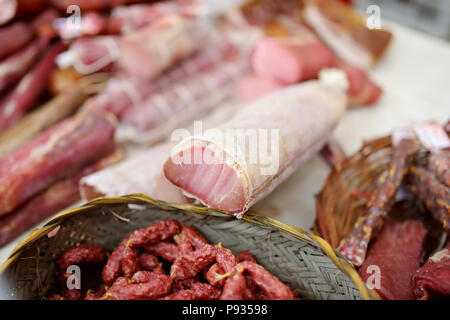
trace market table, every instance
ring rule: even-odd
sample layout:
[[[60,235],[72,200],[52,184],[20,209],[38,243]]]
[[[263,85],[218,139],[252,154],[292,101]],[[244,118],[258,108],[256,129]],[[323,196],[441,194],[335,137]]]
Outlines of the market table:
[[[389,23],[388,28],[393,32],[394,36],[392,43],[386,55],[371,72],[371,77],[384,89],[383,94],[376,106],[351,110],[346,113],[335,132],[334,136],[337,141],[344,149],[347,154],[353,153],[361,146],[364,141],[390,133],[393,129],[407,126],[415,122],[434,120],[442,124],[450,118],[450,44],[443,41],[393,23]],[[319,192],[329,172],[329,168],[320,157],[315,156],[298,170],[269,196],[254,206],[252,210],[283,222],[309,230],[315,218],[315,200],[314,195]],[[11,251],[30,231],[27,231],[9,244],[0,250],[0,263],[4,262]]]

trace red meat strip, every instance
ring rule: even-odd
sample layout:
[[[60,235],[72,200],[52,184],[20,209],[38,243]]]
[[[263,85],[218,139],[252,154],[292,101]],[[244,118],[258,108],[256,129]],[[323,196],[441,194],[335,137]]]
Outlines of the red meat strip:
[[[23,232],[41,221],[74,203],[80,199],[79,188],[79,182],[82,177],[109,166],[122,160],[125,155],[121,149],[116,148],[112,152],[107,154],[99,160],[85,168],[80,172],[72,176],[57,182],[52,185],[46,190],[36,196],[10,213],[0,218],[0,247],[1,247]]]
[[[31,30],[25,23],[21,22],[17,22],[9,26],[0,29],[0,59],[1,59],[24,46],[31,40],[33,36]]]
[[[369,269],[372,265],[379,269],[380,280],[379,282],[380,288],[375,288],[382,298],[391,300],[402,299],[415,299],[413,288],[412,277],[420,266],[424,242],[427,231],[420,221],[410,220],[403,222],[399,222],[387,217],[383,227],[380,232],[375,238],[369,247],[368,256],[358,271],[362,279],[366,282],[372,275],[373,285],[377,284],[373,270]]]
[[[110,118],[100,113],[91,113],[72,117],[45,131],[33,140],[16,150],[0,158],[0,215],[9,212],[29,198],[43,190],[58,180],[70,175],[112,149],[114,142],[114,125]]]
[[[13,90],[0,101],[0,131],[2,131],[13,125],[18,120],[35,104],[36,100],[44,91],[46,89],[48,80],[51,74],[51,70],[55,67],[55,57],[64,49],[64,45],[61,43],[57,43],[47,50],[47,51],[38,63],[19,83]]]
[[[417,270],[412,279],[414,286],[414,292],[418,298],[423,300],[435,297],[443,298],[442,297],[450,298],[450,243],[445,248],[437,252],[431,257],[427,261],[421,268]]]

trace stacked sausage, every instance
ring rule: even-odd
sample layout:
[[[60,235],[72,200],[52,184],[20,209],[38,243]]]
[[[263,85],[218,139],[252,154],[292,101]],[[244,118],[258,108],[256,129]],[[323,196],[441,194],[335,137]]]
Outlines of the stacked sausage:
[[[147,300],[151,299],[174,300],[216,300],[269,299],[290,300],[296,297],[293,291],[256,262],[254,257],[248,252],[242,252],[236,256],[228,249],[224,248],[221,243],[212,246],[193,226],[183,226],[175,220],[164,220],[147,227],[136,230],[123,240],[107,259],[108,253],[98,246],[88,245],[80,245],[62,252],[57,262],[59,272],[58,277],[62,286],[61,294],[53,294],[48,299],[125,300]],[[66,283],[68,276],[67,267],[84,263],[100,263],[106,261],[102,273],[103,284],[93,290],[79,289],[68,289]]]
[[[449,245],[442,249],[442,239],[445,241],[450,229],[450,181],[447,176],[450,166],[450,139],[438,124],[432,123],[415,125],[415,133],[398,141],[394,140],[394,146],[391,161],[375,182],[375,189],[367,200],[365,213],[359,217],[351,231],[342,241],[338,248],[355,266],[360,266],[359,273],[364,280],[373,279],[374,266],[378,267],[381,278],[377,290],[384,299],[425,299],[450,297],[450,256],[448,252]],[[397,199],[400,189],[411,199],[421,201],[426,209],[414,214],[409,213],[410,209],[403,210],[401,218],[394,215],[392,209],[398,206]],[[422,258],[430,254],[426,251],[429,246],[438,251],[423,264]],[[438,243],[431,244],[430,240],[439,235],[443,235]],[[436,148],[436,144],[439,140],[444,149]],[[434,223],[435,227],[430,222],[424,223],[427,219]],[[435,143],[433,148],[429,142]],[[416,202],[413,207],[419,207]]]

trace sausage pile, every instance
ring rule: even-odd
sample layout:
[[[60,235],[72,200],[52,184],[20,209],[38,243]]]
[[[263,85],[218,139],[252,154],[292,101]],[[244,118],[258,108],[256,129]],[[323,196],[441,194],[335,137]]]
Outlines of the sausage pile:
[[[386,169],[377,177],[374,190],[367,198],[365,212],[358,219],[348,234],[341,242],[338,249],[346,258],[356,266],[363,280],[374,281],[374,270],[378,272],[380,281],[374,287],[383,299],[430,299],[450,297],[450,241],[448,236],[450,229],[450,180],[448,175],[450,168],[450,135],[436,123],[423,123],[414,125],[414,132],[405,132],[406,138],[396,139],[401,132],[393,133],[393,148],[391,160]],[[410,205],[398,210],[402,203]],[[400,216],[397,211],[401,211]]]
[[[91,300],[147,300],[151,299],[174,300],[257,300],[263,299],[280,300],[290,300],[296,298],[296,293],[257,263],[251,253],[243,251],[236,256],[229,250],[223,247],[221,243],[217,245],[210,244],[193,226],[183,226],[175,220],[164,220],[147,227],[136,230],[126,237],[110,255],[102,248],[92,245],[80,245],[62,252],[57,262],[58,278],[61,284],[61,293],[51,295],[48,299]],[[81,264],[97,264],[106,261],[102,271],[102,284],[94,289],[78,288],[72,289],[68,288],[67,283],[72,274],[68,271],[68,267]]]

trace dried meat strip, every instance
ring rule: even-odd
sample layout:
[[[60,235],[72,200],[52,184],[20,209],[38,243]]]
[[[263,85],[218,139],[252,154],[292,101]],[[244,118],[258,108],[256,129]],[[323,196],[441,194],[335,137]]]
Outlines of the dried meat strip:
[[[395,195],[408,171],[413,159],[414,154],[418,152],[419,148],[419,144],[416,140],[408,139],[403,139],[397,147],[393,151],[392,159],[387,169],[380,175],[375,184],[375,190],[367,204],[367,212],[357,220],[353,228],[339,246],[338,249],[350,262],[357,266],[361,266],[365,258],[369,242],[382,226],[385,217],[394,203]]]
[[[100,157],[112,149],[114,145],[114,123],[108,116],[97,113],[74,116],[50,128],[22,147],[0,158],[0,215],[6,214],[34,195],[44,190],[53,183],[72,174]]]
[[[48,43],[48,39],[43,37],[35,40],[22,49],[13,54],[4,60],[0,62],[0,93],[5,89],[14,83],[23,76],[40,54],[46,47]]]
[[[4,216],[0,217],[0,248],[32,226],[74,203],[80,199],[79,188],[79,182],[81,178],[87,175],[118,162],[124,158],[123,150],[116,147],[113,151],[107,154],[97,161],[82,170],[78,173],[55,183],[47,189],[16,209]]]
[[[415,299],[411,278],[420,266],[424,243],[427,231],[421,222],[413,220],[408,220],[404,222],[400,222],[396,221],[391,218],[387,218],[382,229],[371,244],[366,259],[361,267],[358,271],[362,279],[373,288],[385,299]]]
[[[444,184],[448,187],[450,187],[450,152],[443,150],[432,154],[428,159],[428,169],[433,172],[438,179]]]
[[[46,88],[48,80],[51,74],[51,70],[54,69],[56,56],[64,50],[64,45],[60,42],[55,44],[46,51],[35,67],[30,70],[21,80],[12,91],[7,94],[0,102],[0,131],[3,131],[11,126],[16,122],[36,103],[36,99],[39,98]]]

